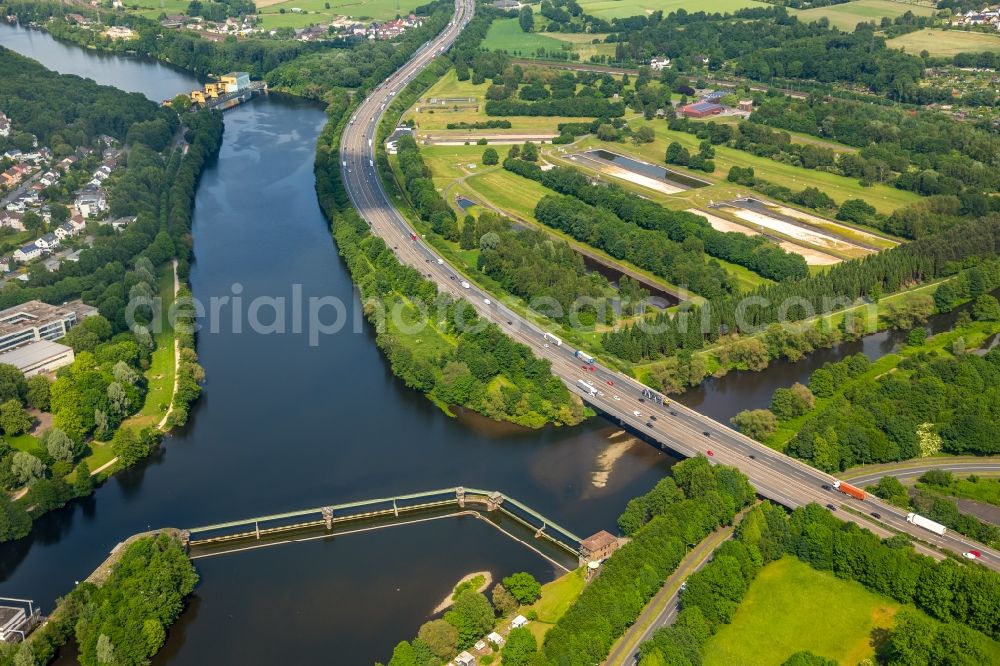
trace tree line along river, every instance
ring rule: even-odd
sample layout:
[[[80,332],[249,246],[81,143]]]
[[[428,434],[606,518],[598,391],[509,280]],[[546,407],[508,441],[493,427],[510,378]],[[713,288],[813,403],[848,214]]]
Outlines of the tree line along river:
[[[675,460],[640,442],[629,445],[616,424],[598,417],[576,427],[527,431],[463,413],[453,420],[393,377],[367,325],[351,325],[311,346],[307,335],[237,332],[225,317],[217,332],[200,332],[197,351],[207,376],[204,393],[192,410],[188,426],[173,433],[149,460],[111,479],[88,498],[41,518],[28,538],[0,546],[0,595],[35,599],[49,612],[56,598],[88,575],[118,541],[134,533],[161,526],[185,527],[347,501],[460,485],[503,490],[582,536],[601,529],[611,529],[628,499],[648,490]],[[491,570],[495,577],[526,569],[544,581],[556,575],[551,564],[476,520],[462,518],[198,560],[201,581],[187,610],[173,628],[157,663],[367,663],[388,657],[395,642],[413,635],[451,585],[469,571]],[[196,196],[192,288],[201,302],[238,293],[247,302],[256,297],[333,296],[348,304],[348,319],[361,321],[360,307],[315,198],[312,166],[316,140],[326,118],[320,105],[273,93],[226,112],[225,134],[219,158],[207,168]],[[62,73],[78,74],[161,101],[200,86],[194,75],[148,60],[106,55],[57,42],[45,32],[1,24],[0,44]],[[764,373],[732,373],[686,394],[684,402],[722,421],[743,409],[767,406],[773,389],[803,380],[822,363],[860,350],[875,358],[900,342],[894,335],[881,334],[818,353],[798,364],[776,363]],[[950,319],[931,322],[935,328],[949,325]]]

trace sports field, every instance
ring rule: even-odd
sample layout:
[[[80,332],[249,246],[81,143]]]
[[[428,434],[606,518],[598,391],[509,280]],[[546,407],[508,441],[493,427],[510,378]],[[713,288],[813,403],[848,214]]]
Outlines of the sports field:
[[[953,30],[924,29],[895,38],[886,42],[889,47],[904,49],[907,53],[918,55],[925,49],[932,56],[946,57],[965,52],[981,52],[985,51],[1000,52],[1000,34],[995,33],[991,34]]]
[[[847,31],[853,31],[857,24],[863,22],[873,22],[878,23],[882,17],[894,18],[910,11],[919,16],[929,16],[935,11],[934,7],[928,4],[920,4],[887,0],[856,0],[842,4],[834,5],[799,11],[790,10],[801,22],[809,22],[826,17],[832,25]]]
[[[767,7],[764,3],[753,0],[715,0],[710,3],[706,3],[702,0],[578,0],[585,13],[607,19],[649,14],[653,11],[660,10],[666,15],[679,9],[684,9],[690,12],[707,11],[725,13],[748,7]]]

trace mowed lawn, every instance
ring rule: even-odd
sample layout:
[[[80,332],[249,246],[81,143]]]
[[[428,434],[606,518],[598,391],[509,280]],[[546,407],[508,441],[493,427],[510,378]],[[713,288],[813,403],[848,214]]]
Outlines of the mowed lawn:
[[[660,10],[666,15],[679,9],[684,9],[690,12],[705,11],[725,13],[748,7],[767,7],[764,3],[753,0],[714,0],[710,3],[706,3],[702,0],[578,0],[585,13],[607,19],[640,15],[647,15],[653,11]]]
[[[806,650],[844,664],[854,664],[875,654],[871,642],[872,629],[890,627],[901,604],[867,591],[860,583],[842,580],[827,572],[820,572],[794,557],[788,556],[767,566],[760,572],[734,616],[732,623],[721,628],[706,646],[704,666],[778,666],[795,652]]]
[[[159,295],[161,299],[163,316],[162,330],[155,333],[156,348],[152,354],[150,366],[144,373],[148,384],[148,389],[142,409],[127,421],[127,425],[139,428],[156,426],[166,413],[173,398],[174,381],[176,371],[175,362],[175,335],[166,315],[174,301],[173,265],[168,262],[160,269],[159,284]]]
[[[543,48],[547,51],[561,51],[567,43],[551,37],[544,33],[533,32],[527,33],[521,30],[518,19],[501,19],[493,21],[485,39],[482,43],[482,47],[488,50],[501,50],[512,54],[533,55],[539,48]]]
[[[904,49],[907,53],[918,55],[925,49],[932,56],[946,57],[965,52],[981,52],[985,51],[1000,52],[1000,35],[995,33],[989,34],[956,30],[947,30],[925,29],[898,37],[888,41],[887,45],[894,48]]]
[[[932,6],[886,0],[856,0],[842,4],[822,7],[799,11],[790,10],[801,22],[810,22],[826,17],[832,25],[847,31],[853,31],[857,24],[863,22],[873,22],[878,23],[882,17],[894,18],[909,11],[918,16],[930,16],[935,10]]]

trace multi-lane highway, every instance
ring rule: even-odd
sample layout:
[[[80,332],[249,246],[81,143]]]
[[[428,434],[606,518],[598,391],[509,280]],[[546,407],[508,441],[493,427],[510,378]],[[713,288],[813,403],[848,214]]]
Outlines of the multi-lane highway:
[[[907,523],[904,511],[876,500],[858,501],[831,489],[833,477],[762,445],[727,426],[676,403],[659,404],[643,396],[645,385],[596,363],[591,366],[577,359],[571,346],[544,340],[544,330],[499,302],[499,298],[480,289],[436,253],[393,206],[380,181],[375,163],[377,126],[391,100],[433,59],[448,49],[471,18],[475,7],[470,0],[456,0],[454,19],[440,35],[419,50],[410,61],[382,83],[359,105],[344,131],[341,143],[342,176],[351,202],[375,232],[393,248],[400,261],[414,267],[436,282],[442,292],[467,299],[481,316],[501,326],[513,338],[529,346],[535,354],[552,362],[552,371],[591,405],[666,448],[687,456],[706,455],[712,462],[739,467],[762,496],[793,508],[813,501],[833,508],[842,519],[856,521],[880,535],[903,531],[931,545],[961,554],[972,549],[982,552],[981,564],[1000,571],[1000,554],[951,531],[942,537]],[[594,393],[578,384],[580,380],[593,383]]]

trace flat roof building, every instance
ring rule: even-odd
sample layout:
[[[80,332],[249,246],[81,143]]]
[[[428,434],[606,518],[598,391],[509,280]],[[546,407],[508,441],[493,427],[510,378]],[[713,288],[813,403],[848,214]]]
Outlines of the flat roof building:
[[[61,367],[72,364],[75,359],[74,350],[68,346],[46,340],[40,340],[0,354],[0,363],[15,366],[28,378],[38,374],[52,372]]]
[[[62,306],[54,306],[38,301],[29,301],[0,311],[0,354],[30,343],[42,340],[54,341],[62,338],[70,328],[89,315],[96,314],[97,310],[78,301],[67,303]]]
[[[694,118],[701,118],[719,114],[724,111],[724,106],[710,102],[701,101],[684,106],[680,110],[683,115]]]

